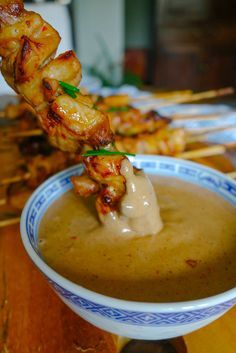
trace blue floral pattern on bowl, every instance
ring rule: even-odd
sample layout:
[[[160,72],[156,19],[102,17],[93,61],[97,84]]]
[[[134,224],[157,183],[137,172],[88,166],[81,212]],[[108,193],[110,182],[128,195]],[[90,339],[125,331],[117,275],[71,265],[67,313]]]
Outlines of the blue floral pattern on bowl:
[[[85,310],[107,318],[128,324],[136,325],[155,326],[165,326],[194,323],[200,320],[207,319],[212,316],[217,315],[226,311],[236,303],[236,298],[227,302],[204,309],[193,310],[184,312],[178,312],[170,313],[166,312],[162,313],[150,313],[152,312],[145,313],[134,311],[118,309],[119,308],[112,308],[102,305],[98,304],[86,299],[79,296],[63,288],[54,282],[50,280],[49,281],[58,294],[67,299],[72,303],[80,307]]]

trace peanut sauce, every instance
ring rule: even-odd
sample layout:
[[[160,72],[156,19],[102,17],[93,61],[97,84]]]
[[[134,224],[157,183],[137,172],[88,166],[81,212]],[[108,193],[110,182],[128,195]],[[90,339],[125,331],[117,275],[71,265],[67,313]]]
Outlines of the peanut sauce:
[[[47,211],[41,222],[39,232],[39,244],[42,255],[47,263],[59,273],[73,281],[91,290],[114,297],[129,300],[151,302],[165,302],[191,300],[211,296],[232,288],[236,285],[236,208],[214,193],[195,185],[173,178],[160,177],[152,176],[151,180],[158,197],[160,208],[160,216],[158,206],[152,217],[159,221],[161,216],[164,225],[157,235],[152,235],[143,237],[121,236],[111,228],[103,227],[98,220],[93,200],[79,198],[70,190],[58,199]],[[139,227],[144,213],[141,205],[140,223],[136,221],[132,224],[133,228]],[[123,212],[128,216],[126,208],[130,200],[128,196],[123,202]],[[126,164],[123,168],[123,173],[129,173]]]

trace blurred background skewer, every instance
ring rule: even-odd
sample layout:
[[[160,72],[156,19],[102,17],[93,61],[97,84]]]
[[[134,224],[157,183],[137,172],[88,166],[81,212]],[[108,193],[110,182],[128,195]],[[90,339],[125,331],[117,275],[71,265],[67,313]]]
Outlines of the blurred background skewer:
[[[220,97],[233,94],[235,91],[233,87],[228,87],[217,90],[212,90],[193,94],[188,97],[182,96],[184,97],[178,97],[168,100],[165,102],[160,102],[159,104],[155,103],[145,104],[143,106],[139,105],[139,109],[144,110],[150,110],[155,109],[155,110],[166,107],[178,104],[187,103],[191,103],[207,99],[211,99]]]

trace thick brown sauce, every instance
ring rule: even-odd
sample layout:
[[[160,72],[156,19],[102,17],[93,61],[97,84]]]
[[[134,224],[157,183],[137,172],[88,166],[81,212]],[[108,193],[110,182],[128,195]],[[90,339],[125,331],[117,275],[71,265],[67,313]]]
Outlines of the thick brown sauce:
[[[67,192],[48,209],[41,223],[39,234],[40,249],[47,263],[62,275],[83,286],[100,293],[122,299],[151,302],[161,302],[180,301],[197,299],[216,294],[234,287],[236,282],[236,209],[215,194],[175,178],[151,178],[158,196],[164,228],[157,235],[137,238],[121,237],[108,232],[99,225],[91,200],[78,199],[72,191]]]
[[[125,178],[126,182],[126,193],[121,200],[119,212],[115,211],[104,215],[100,215],[101,223],[106,227],[108,232],[112,231],[112,233],[120,236],[125,235],[133,237],[139,236],[156,235],[163,227],[163,223],[160,215],[160,211],[155,191],[147,175],[141,170],[135,173],[132,164],[126,159],[122,162],[121,173]]]

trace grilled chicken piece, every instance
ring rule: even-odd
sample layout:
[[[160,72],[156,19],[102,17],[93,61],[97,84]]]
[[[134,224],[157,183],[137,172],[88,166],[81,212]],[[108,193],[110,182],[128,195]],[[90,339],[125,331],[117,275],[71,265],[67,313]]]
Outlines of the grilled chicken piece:
[[[12,207],[16,210],[21,211],[24,207],[25,204],[30,196],[32,192],[27,185],[26,182],[19,182],[17,183],[12,184],[7,188],[6,197],[6,201],[8,205]]]
[[[13,104],[11,103],[5,106],[4,113],[3,117],[8,119],[11,120],[17,120],[17,126],[16,124],[17,131],[22,131],[26,130],[35,129],[39,126],[38,125],[36,114],[34,110],[27,102],[23,101],[22,101],[17,104]]]
[[[116,145],[119,150],[124,151],[129,153],[146,154],[157,154],[161,155],[174,156],[184,151],[186,146],[186,140],[185,131],[182,129],[168,129],[164,128],[157,131],[151,134],[141,134],[137,136],[133,137],[124,137],[116,136]]]
[[[116,155],[117,156],[92,156],[87,158],[84,162],[87,170],[91,178],[97,183],[102,185],[101,191],[96,201],[96,208],[98,209],[100,214],[105,214],[118,208],[119,201],[125,193],[126,189],[126,181],[124,177],[120,172],[121,168],[121,164],[125,157]]]
[[[66,154],[61,151],[56,150],[48,156],[42,155],[38,155],[32,158],[26,158],[26,163],[28,172],[30,173],[30,177],[27,181],[27,185],[32,189],[36,188],[39,185],[50,176],[64,169],[68,166],[68,162]]]
[[[74,99],[67,95],[64,94],[57,97],[50,106],[50,108],[47,114],[47,120],[45,119],[47,126],[47,131],[51,131],[50,138],[52,144],[63,150],[72,151],[77,151],[85,145],[88,145],[94,148],[98,148],[101,146],[106,146],[112,142],[114,138],[109,123],[107,115],[93,108],[93,104],[90,98],[86,96],[79,95]]]
[[[119,94],[121,95],[111,95],[103,98],[103,101],[106,106],[111,107],[121,107],[128,106],[130,103],[130,97],[128,95],[124,94]]]
[[[114,156],[110,157],[100,156],[92,156],[87,158],[85,162],[86,168],[89,171],[90,179],[85,175],[77,176],[72,177],[72,181],[76,192],[81,196],[88,196],[92,194],[96,193],[99,187],[99,183],[102,183],[102,189],[96,201],[96,207],[99,211],[100,214],[105,214],[109,212],[117,209],[120,199],[124,194],[126,190],[126,181],[123,175],[120,174],[121,163],[124,158],[123,156]]]
[[[73,156],[58,150],[53,151],[51,146],[51,152],[44,154],[38,154],[32,158],[32,156],[25,158],[25,162],[20,168],[20,173],[24,173],[29,172],[30,176],[29,179],[14,183],[9,184],[6,193],[7,204],[19,210],[23,209],[25,203],[31,194],[33,190],[49,177],[54,174],[64,169],[69,166],[74,164]]]
[[[117,101],[115,96],[109,96],[104,98],[99,97],[95,103],[97,108],[101,111],[108,113],[110,120],[110,122],[113,132],[122,136],[134,136],[143,133],[152,133],[168,125],[172,121],[169,118],[160,116],[156,111],[149,111],[145,113],[141,112],[140,110],[129,105],[120,105],[124,99],[121,99],[122,96],[117,96]],[[114,102],[113,106],[109,105]]]
[[[4,111],[4,117],[8,119],[12,120],[20,118],[26,114],[27,114],[31,113],[33,117],[36,114],[34,110],[27,102],[23,101],[20,102],[16,104],[9,103],[9,104],[5,106]]]
[[[111,121],[111,124],[116,133],[123,136],[133,136],[138,135],[144,133],[152,133],[167,126],[171,120],[167,118],[160,116],[156,111],[151,111],[144,113],[137,109],[132,107],[128,107],[127,111],[115,112],[111,112],[109,113]]]
[[[103,148],[114,151],[114,136],[110,128],[108,114],[94,109],[92,100],[80,94],[75,99],[64,93],[59,83],[60,80],[77,87],[81,79],[81,65],[74,52],[70,50],[53,59],[61,38],[56,30],[41,18],[38,14],[24,10],[22,0],[1,0],[0,5],[0,55],[2,59],[1,71],[9,85],[27,101],[36,112],[42,127],[47,133],[53,145],[65,151],[75,152],[80,151],[84,146],[96,149]],[[103,209],[100,204],[104,201],[104,189],[113,190],[109,195],[111,208],[124,195],[125,191],[123,176],[119,179],[123,185],[118,185],[117,178],[121,166],[116,165],[123,160],[115,157],[103,157],[98,164],[101,169],[101,174],[90,165],[90,157],[82,158],[88,175],[91,179],[95,178],[99,186],[98,211],[102,210],[111,211],[106,202]],[[102,175],[106,167],[111,178],[105,182]],[[116,168],[111,167],[115,164]]]

